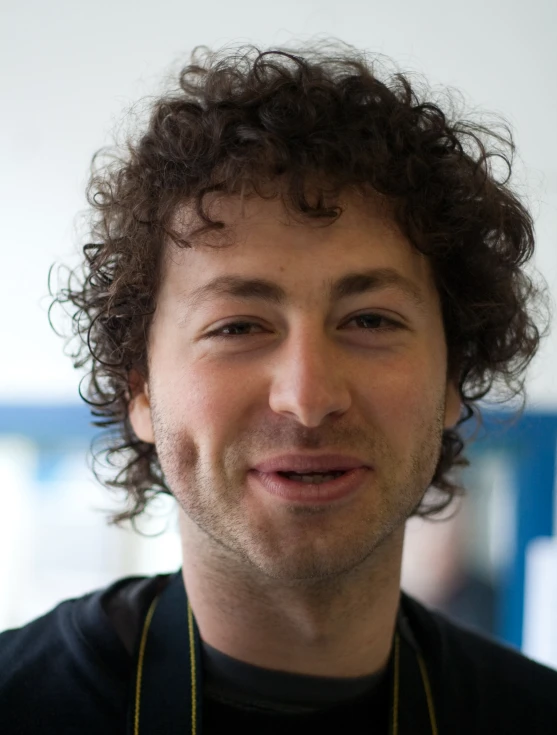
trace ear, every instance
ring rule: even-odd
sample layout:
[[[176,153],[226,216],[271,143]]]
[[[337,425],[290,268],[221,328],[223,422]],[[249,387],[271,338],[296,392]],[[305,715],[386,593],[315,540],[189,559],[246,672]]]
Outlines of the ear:
[[[129,376],[129,382],[130,400],[128,406],[128,415],[134,432],[141,441],[148,443],[154,444],[154,436],[151,415],[151,410],[148,386],[147,382],[136,369],[130,371]]]
[[[444,426],[446,428],[451,428],[455,426],[460,417],[461,409],[461,403],[459,390],[456,383],[452,380],[448,380],[446,390]]]

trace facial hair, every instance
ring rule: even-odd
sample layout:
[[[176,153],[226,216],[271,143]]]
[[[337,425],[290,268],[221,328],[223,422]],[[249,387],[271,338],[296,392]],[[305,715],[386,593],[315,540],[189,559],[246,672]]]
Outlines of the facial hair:
[[[310,430],[278,416],[275,422],[237,432],[232,439],[213,456],[196,441],[194,435],[172,420],[172,412],[164,410],[157,400],[156,391],[151,391],[151,412],[157,452],[168,486],[184,512],[200,531],[206,545],[225,564],[287,583],[313,584],[347,574],[366,562],[396,529],[400,528],[420,503],[431,482],[441,451],[444,419],[445,395],[440,397],[430,416],[422,416],[414,435],[416,439],[405,458],[393,450],[379,431],[371,427],[364,429],[332,422]],[[275,454],[325,448],[330,451],[355,455],[367,459],[374,469],[369,485],[365,489],[370,501],[345,525],[330,523],[330,509],[322,506],[282,505],[280,514],[274,514],[259,506],[253,514],[246,487],[246,474],[250,462]]]

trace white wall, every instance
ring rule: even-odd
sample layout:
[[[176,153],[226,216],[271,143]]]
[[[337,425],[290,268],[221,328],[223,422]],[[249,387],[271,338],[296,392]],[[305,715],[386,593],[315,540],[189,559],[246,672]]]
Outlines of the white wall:
[[[254,41],[264,45],[285,43],[319,34],[333,35],[361,47],[392,56],[402,67],[424,72],[433,82],[457,86],[477,106],[504,113],[513,125],[524,167],[520,177],[522,189],[534,207],[540,241],[536,262],[557,295],[557,146],[555,141],[557,52],[555,37],[557,6],[553,0],[469,0],[465,3],[361,0],[283,0],[271,4],[253,0],[205,3],[170,0],[97,0],[93,3],[64,0],[23,0],[17,4],[3,0],[0,10],[0,55],[2,111],[0,117],[0,238],[0,401],[45,401],[77,399],[77,377],[46,320],[46,275],[51,262],[66,258],[75,249],[74,215],[84,206],[83,192],[90,157],[97,148],[110,142],[110,133],[128,105],[145,93],[156,92],[165,73],[185,59],[195,44],[219,45],[232,41]],[[557,408],[557,339],[552,335],[532,369],[529,390],[533,404]]]

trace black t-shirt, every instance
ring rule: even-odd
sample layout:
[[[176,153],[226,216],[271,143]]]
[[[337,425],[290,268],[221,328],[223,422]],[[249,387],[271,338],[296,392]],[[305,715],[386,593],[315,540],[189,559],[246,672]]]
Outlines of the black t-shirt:
[[[133,677],[133,655],[147,610],[155,595],[176,575],[161,575],[151,578],[132,577],[120,580],[108,588],[59,604],[53,611],[23,627],[0,634],[0,734],[5,735],[28,735],[35,733],[124,735],[128,727],[130,691]],[[403,594],[400,606],[424,655],[430,675],[439,734],[504,733],[557,734],[557,673],[476,634],[460,628]],[[350,680],[323,679],[269,671],[241,663],[205,645],[203,651],[204,680],[203,735],[238,731],[246,735],[337,733],[349,729],[352,734],[383,734],[388,732],[390,686],[386,672]],[[404,691],[399,704],[404,709]]]

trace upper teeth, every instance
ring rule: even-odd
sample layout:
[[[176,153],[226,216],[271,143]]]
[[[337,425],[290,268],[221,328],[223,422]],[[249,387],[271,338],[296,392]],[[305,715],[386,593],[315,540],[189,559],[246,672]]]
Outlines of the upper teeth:
[[[283,473],[289,478],[304,482],[315,484],[319,484],[341,475],[345,471],[332,471],[328,473],[318,473],[304,474],[293,472],[287,472]]]

